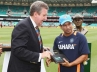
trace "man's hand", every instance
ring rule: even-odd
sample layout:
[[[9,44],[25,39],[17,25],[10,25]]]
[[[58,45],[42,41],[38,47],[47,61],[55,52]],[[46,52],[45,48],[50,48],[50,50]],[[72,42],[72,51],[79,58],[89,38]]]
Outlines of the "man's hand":
[[[0,56],[2,53],[2,47],[1,49],[2,43],[0,43]]]
[[[51,52],[49,51],[43,51],[45,52],[41,53],[41,58],[46,58],[51,59]]]
[[[46,59],[46,65],[48,68],[51,62],[52,62],[51,59],[47,58]]]
[[[70,63],[64,58],[63,57],[64,63],[61,63],[62,65],[67,67],[71,67],[71,63]]]
[[[47,47],[43,46],[43,49],[42,58],[47,58],[51,59],[51,52],[49,51],[50,49],[50,47]]]
[[[0,48],[0,56],[2,53],[2,48]]]
[[[43,46],[43,53],[45,51],[49,51],[50,49],[50,47],[47,47]]]

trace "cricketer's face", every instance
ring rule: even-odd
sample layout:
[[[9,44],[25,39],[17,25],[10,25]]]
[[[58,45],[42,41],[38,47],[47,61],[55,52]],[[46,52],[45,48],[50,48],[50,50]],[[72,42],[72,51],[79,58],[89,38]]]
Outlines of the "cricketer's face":
[[[71,34],[72,32],[73,27],[71,22],[66,22],[62,25],[61,26],[62,31],[63,30],[65,34]]]

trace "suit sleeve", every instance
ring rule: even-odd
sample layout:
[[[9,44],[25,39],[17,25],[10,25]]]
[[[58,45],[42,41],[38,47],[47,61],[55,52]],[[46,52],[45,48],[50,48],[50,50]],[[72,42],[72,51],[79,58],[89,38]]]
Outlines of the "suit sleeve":
[[[12,42],[11,40],[12,54],[13,54],[20,59],[25,61],[32,62],[38,62],[39,54],[39,53],[31,51],[27,49],[27,44],[29,37],[28,30],[26,26],[27,25],[22,24],[18,24],[20,25],[17,25],[14,29],[12,33],[12,40],[11,38]]]

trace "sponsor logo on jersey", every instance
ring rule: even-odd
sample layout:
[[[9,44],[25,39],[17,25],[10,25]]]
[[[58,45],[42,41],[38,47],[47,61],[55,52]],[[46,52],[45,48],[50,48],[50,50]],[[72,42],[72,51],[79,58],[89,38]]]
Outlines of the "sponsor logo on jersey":
[[[59,44],[58,47],[60,49],[74,49],[74,44]]]

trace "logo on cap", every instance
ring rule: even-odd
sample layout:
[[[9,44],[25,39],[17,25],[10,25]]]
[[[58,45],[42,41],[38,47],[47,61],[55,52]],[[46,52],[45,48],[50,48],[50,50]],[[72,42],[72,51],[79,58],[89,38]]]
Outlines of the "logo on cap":
[[[59,22],[62,26],[65,22],[69,21],[67,22],[72,22],[72,19],[70,15],[65,14],[65,15],[60,16],[59,18]]]

